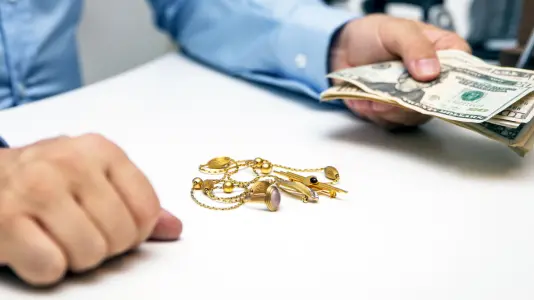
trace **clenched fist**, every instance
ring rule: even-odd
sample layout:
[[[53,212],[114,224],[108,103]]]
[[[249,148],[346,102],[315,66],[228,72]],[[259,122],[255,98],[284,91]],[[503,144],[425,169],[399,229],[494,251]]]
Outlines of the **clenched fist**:
[[[132,249],[147,239],[177,239],[181,233],[182,225],[180,221],[163,210],[149,181],[120,148],[100,135],[91,134],[74,138],[62,137],[41,141],[26,147],[0,150],[0,264],[8,265],[25,281],[33,285],[49,285],[61,280],[66,271],[82,272],[96,267],[106,259]]]

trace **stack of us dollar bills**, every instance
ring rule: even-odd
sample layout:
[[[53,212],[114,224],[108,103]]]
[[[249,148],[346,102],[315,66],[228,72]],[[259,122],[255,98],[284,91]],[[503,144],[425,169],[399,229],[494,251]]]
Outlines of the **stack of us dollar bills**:
[[[327,101],[343,99],[356,101],[361,100],[378,101],[413,110],[473,131],[504,144],[521,156],[525,156],[534,146],[534,71],[495,66],[488,63],[465,52],[456,50],[443,50],[438,52],[442,72],[435,80],[424,82],[413,79],[401,61],[391,61],[340,70],[326,76],[338,83],[323,92],[321,96],[322,101]]]

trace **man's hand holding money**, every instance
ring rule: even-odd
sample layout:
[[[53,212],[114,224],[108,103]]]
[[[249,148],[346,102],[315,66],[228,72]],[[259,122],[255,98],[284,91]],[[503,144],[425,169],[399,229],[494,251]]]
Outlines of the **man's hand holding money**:
[[[456,34],[424,23],[382,15],[372,15],[365,18],[357,19],[347,23],[333,42],[331,54],[331,71],[333,71],[390,60],[401,59],[415,80],[426,81],[435,79],[440,74],[440,65],[436,55],[436,50],[455,49],[470,52],[470,48],[466,41]],[[430,117],[417,112],[382,103],[358,100],[345,100],[345,104],[358,115],[386,128],[392,128],[408,126],[418,126],[428,121]]]

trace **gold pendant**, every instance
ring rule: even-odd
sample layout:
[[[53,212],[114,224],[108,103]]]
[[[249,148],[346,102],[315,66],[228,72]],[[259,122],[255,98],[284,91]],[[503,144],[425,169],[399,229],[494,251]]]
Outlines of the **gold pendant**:
[[[210,160],[209,162],[205,165],[211,169],[222,169],[227,168],[232,160],[230,157],[218,157]]]
[[[334,187],[325,183],[321,183],[315,176],[310,176],[306,177],[290,172],[280,171],[276,171],[276,173],[287,177],[290,181],[294,181],[299,182],[303,184],[312,189],[316,190],[317,192],[329,195],[332,198],[336,198],[338,192],[344,193],[348,193],[347,191]]]
[[[283,180],[278,182],[278,186],[284,191],[288,193],[301,199],[304,203],[311,202],[318,202],[319,198],[316,192],[300,182]]]

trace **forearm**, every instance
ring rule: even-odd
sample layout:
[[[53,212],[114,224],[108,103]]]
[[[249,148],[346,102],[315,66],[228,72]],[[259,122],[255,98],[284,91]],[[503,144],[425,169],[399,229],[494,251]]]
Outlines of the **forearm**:
[[[149,0],[153,7],[157,26],[168,33],[177,41],[184,52],[229,74],[302,92],[316,98],[321,91],[328,87],[328,82],[325,76],[328,70],[330,46],[333,33],[350,19],[355,17],[351,13],[326,6],[319,0],[189,0]]]

